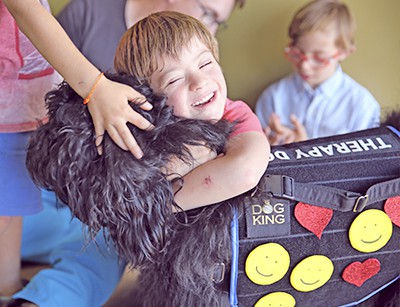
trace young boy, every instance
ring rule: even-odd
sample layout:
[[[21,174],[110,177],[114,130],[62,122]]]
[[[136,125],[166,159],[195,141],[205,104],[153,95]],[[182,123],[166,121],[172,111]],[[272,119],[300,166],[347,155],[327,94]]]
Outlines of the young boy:
[[[354,38],[355,22],[346,5],[334,0],[315,0],[302,7],[295,15],[290,25],[289,30],[290,43],[284,51],[287,58],[293,65],[294,73],[269,86],[258,99],[256,106],[256,112],[267,135],[271,144],[288,143],[301,140],[345,133],[374,127],[379,125],[380,108],[378,103],[367,89],[363,87],[342,71],[340,63],[355,51]]]
[[[152,14],[138,22],[123,35],[116,52],[115,67],[117,72],[131,75],[148,82],[155,92],[164,93],[168,98],[168,104],[173,106],[175,115],[188,118],[216,121],[222,118],[231,121],[239,121],[226,146],[225,155],[215,158],[210,154],[208,162],[201,165],[190,171],[187,164],[177,170],[176,163],[171,171],[184,176],[184,184],[175,197],[177,204],[185,210],[216,203],[244,193],[256,185],[268,166],[269,146],[267,140],[255,115],[244,102],[227,100],[227,89],[224,77],[218,61],[218,47],[214,37],[201,22],[187,15],[175,12],[160,12]]]
[[[20,253],[21,245],[22,217],[35,214],[41,211],[42,207],[39,191],[32,181],[25,166],[26,146],[32,133],[37,127],[37,120],[46,118],[46,111],[43,98],[46,92],[54,88],[60,79],[55,71],[43,58],[24,35],[20,32],[13,18],[1,0],[0,3],[0,36],[2,41],[0,45],[0,195],[0,305],[10,297],[7,297],[20,289],[23,285],[21,278],[21,257]],[[44,10],[49,9],[47,1],[42,0],[39,4]]]

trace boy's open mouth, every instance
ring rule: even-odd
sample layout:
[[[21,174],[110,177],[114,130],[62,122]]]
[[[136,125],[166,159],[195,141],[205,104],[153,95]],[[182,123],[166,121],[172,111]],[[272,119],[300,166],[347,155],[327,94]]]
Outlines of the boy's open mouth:
[[[212,101],[212,100],[215,96],[215,93],[213,92],[194,103],[191,105],[194,107],[202,106]]]

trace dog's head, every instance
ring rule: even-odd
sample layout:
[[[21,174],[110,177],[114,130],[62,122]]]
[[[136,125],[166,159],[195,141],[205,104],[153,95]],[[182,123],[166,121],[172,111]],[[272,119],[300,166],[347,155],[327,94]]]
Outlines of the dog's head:
[[[103,154],[98,155],[95,143],[95,131],[87,107],[82,104],[82,99],[65,83],[61,84],[58,89],[47,94],[46,99],[49,121],[35,131],[29,145],[27,159],[27,167],[35,183],[40,187],[54,191],[59,198],[71,208],[73,214],[88,226],[93,236],[103,227],[107,229],[118,252],[134,265],[139,265],[146,261],[156,261],[158,253],[162,252],[168,244],[170,236],[173,230],[174,216],[172,209],[175,203],[171,186],[162,171],[170,159],[175,156],[189,163],[193,160],[185,145],[207,146],[219,153],[223,151],[224,145],[233,125],[224,121],[213,123],[197,120],[179,118],[173,115],[173,109],[166,105],[166,97],[153,94],[149,87],[128,76],[107,75],[112,80],[130,85],[145,96],[154,106],[151,111],[145,112],[137,105],[131,102],[131,107],[155,125],[153,130],[145,131],[128,124],[130,129],[144,153],[143,159],[138,160],[130,153],[119,148],[106,133],[102,142]]]

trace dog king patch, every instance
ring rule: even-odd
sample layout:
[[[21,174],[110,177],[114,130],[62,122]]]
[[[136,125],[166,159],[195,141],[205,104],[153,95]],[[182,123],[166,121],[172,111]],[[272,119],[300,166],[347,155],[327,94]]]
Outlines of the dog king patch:
[[[254,197],[245,199],[246,209],[245,213],[246,217],[247,238],[253,238],[279,236],[290,234],[290,225],[289,202],[282,199],[258,197]]]

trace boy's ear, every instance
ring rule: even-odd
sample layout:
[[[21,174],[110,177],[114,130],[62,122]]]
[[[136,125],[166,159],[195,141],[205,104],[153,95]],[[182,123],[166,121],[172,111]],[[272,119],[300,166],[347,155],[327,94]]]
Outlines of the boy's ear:
[[[355,46],[351,46],[350,48],[346,50],[342,49],[340,54],[338,58],[339,62],[343,61],[344,60],[356,51],[356,47]]]

